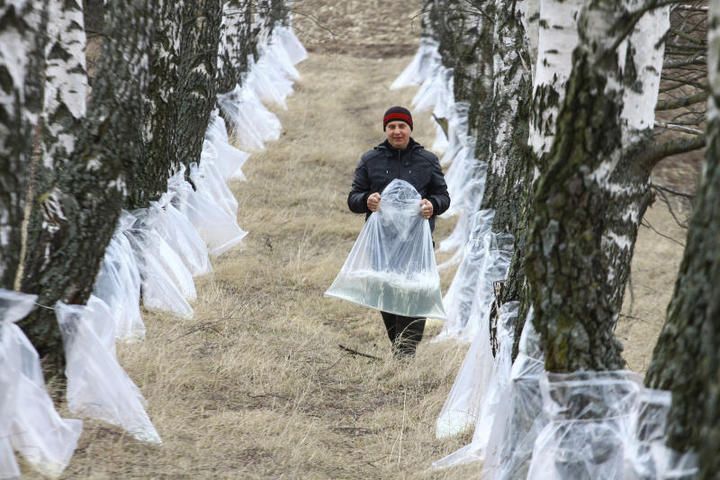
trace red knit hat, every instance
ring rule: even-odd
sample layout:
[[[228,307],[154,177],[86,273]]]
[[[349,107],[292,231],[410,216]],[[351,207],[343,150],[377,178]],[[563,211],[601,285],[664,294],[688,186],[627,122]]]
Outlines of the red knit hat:
[[[403,107],[397,106],[393,106],[386,111],[384,115],[383,122],[383,131],[387,126],[387,124],[393,121],[403,121],[409,126],[412,131],[413,127],[413,123],[412,116],[409,110]]]

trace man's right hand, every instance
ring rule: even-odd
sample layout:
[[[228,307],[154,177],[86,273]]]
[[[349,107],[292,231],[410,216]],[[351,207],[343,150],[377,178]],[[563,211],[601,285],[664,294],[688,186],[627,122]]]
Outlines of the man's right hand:
[[[370,195],[367,200],[367,205],[368,209],[372,212],[376,212],[379,208],[381,199],[381,197],[379,193],[375,192]]]

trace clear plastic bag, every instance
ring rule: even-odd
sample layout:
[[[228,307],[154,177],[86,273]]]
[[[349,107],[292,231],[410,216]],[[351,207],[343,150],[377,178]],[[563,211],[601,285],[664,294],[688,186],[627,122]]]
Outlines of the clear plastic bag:
[[[204,188],[205,184],[205,177],[197,165],[191,165],[191,178],[198,181],[195,186],[199,189],[195,190],[186,182],[178,182],[173,185],[177,192],[181,192],[182,204],[182,209],[207,245],[211,255],[219,256],[242,242],[248,232],[241,229],[237,223],[236,215],[229,212],[227,207],[219,205],[217,199],[208,188]]]
[[[504,422],[507,417],[507,397],[509,392],[512,361],[512,352],[514,332],[514,322],[517,317],[519,308],[519,302],[509,302],[502,306],[498,315],[497,335],[499,347],[495,358],[490,351],[490,345],[487,345],[488,350],[483,361],[492,365],[492,369],[487,377],[486,385],[480,390],[475,389],[473,394],[478,396],[475,401],[467,403],[476,406],[474,416],[474,433],[471,443],[442,459],[433,463],[433,468],[445,468],[475,461],[482,461],[493,430],[493,426]],[[467,390],[473,390],[472,384],[466,383]],[[476,380],[467,377],[467,381]]]
[[[278,40],[282,45],[289,58],[293,64],[297,64],[306,59],[308,55],[306,50],[292,29],[284,26],[274,28],[274,38]]]
[[[246,180],[242,170],[243,166],[249,157],[249,154],[238,149],[230,144],[225,122],[218,114],[217,112],[213,112],[213,116],[206,134],[206,140],[210,142],[214,148],[217,154],[215,162],[224,179],[226,180]]]
[[[57,478],[69,463],[82,430],[82,421],[62,419],[55,410],[52,400],[46,391],[39,359],[36,351],[22,331],[15,323],[26,316],[33,308],[37,297],[0,289],[0,478],[19,478],[20,472],[14,457],[13,449],[17,450],[35,470],[48,477]]]
[[[445,252],[456,251],[453,260],[458,264],[463,258],[462,248],[467,242],[473,227],[472,220],[474,216],[480,208],[485,188],[485,175],[487,167],[486,163],[476,163],[474,175],[468,178],[463,199],[460,203],[457,212],[459,216],[458,220],[451,234],[441,242],[439,250]]]
[[[486,253],[484,238],[491,230],[495,212],[493,208],[477,211],[472,220],[472,228],[468,240],[463,249],[463,258],[443,301],[447,314],[447,319],[440,333],[436,336],[435,341],[443,340],[449,338],[459,338],[469,320],[478,287],[478,279],[485,260]]]
[[[173,205],[175,194],[169,192],[164,194],[158,202],[151,202],[150,208],[153,212],[148,216],[155,219],[152,226],[168,244],[183,262],[190,273],[194,276],[204,275],[212,271],[211,265],[206,244],[188,218]]]
[[[440,64],[427,79],[422,84],[412,101],[416,113],[431,111],[435,112],[436,109],[442,110],[447,108],[449,103],[448,96],[452,95],[448,81],[451,76],[451,72]],[[440,115],[439,118],[447,118],[446,115]]]
[[[281,31],[280,33],[277,28],[274,32],[267,50],[264,53],[273,64],[282,71],[284,76],[294,82],[300,79],[300,75],[284,44]]]
[[[439,278],[433,250],[429,222],[422,217],[420,211],[421,196],[408,182],[396,178],[384,189],[379,211],[370,215],[338,276],[325,294],[372,308],[409,317],[425,317],[445,319],[446,315],[442,303]]]
[[[209,142],[205,142],[201,157],[201,161],[198,168],[191,168],[190,178],[196,186],[197,190],[209,193],[214,199],[216,203],[228,213],[233,218],[237,216],[239,204],[237,200],[230,190],[218,169],[215,160],[217,157],[217,153],[214,148]]]
[[[242,150],[264,150],[265,142],[279,139],[282,131],[282,126],[278,118],[264,106],[252,88],[236,86],[234,90],[228,93],[218,96],[218,103],[229,122],[235,141]]]
[[[114,322],[116,339],[128,341],[142,340],[145,336],[145,328],[140,309],[141,280],[138,265],[126,233],[136,220],[130,213],[124,211],[121,215],[119,226],[112,238],[105,253],[102,264],[94,285],[93,294],[104,301],[110,308]]]
[[[671,405],[671,392],[644,388],[640,393],[638,408],[634,420],[634,434],[629,441],[630,446],[626,454],[627,470],[624,480],[675,480],[696,478],[698,473],[697,456],[692,452],[681,454],[667,447],[667,419]]]
[[[528,476],[528,480],[571,480],[620,479],[624,476],[627,441],[632,430],[632,419],[642,387],[639,375],[628,371],[609,371],[605,372],[576,372],[568,374],[549,373],[540,382],[544,410],[550,421],[539,434],[536,440]]]
[[[119,364],[113,352],[107,348],[107,338],[106,325],[110,324],[107,317],[107,306],[102,308],[100,299],[91,299],[87,306],[56,304],[56,312],[65,349],[67,386],[67,400],[70,411],[76,414],[104,421],[122,428],[140,441],[153,444],[160,444],[161,440],[145,410],[145,401],[139,390]]]
[[[256,64],[252,65],[245,81],[245,86],[253,89],[258,98],[264,103],[269,104],[273,104],[285,110],[287,109],[286,98],[293,92],[292,83],[275,64],[271,62],[270,58],[266,55],[262,55],[260,59]]]
[[[419,86],[428,78],[430,74],[438,68],[440,64],[440,55],[438,51],[438,42],[429,37],[422,37],[420,41],[420,45],[416,53],[411,62],[395,80],[390,87],[393,90],[411,86]]]
[[[540,379],[544,377],[544,355],[541,347],[539,335],[536,331],[532,322],[532,308],[526,317],[519,347],[519,353],[511,368],[507,410],[502,414],[497,414],[490,434],[483,467],[483,478],[498,480],[506,480],[526,478],[536,438],[548,421],[542,409],[542,398],[540,392]]]
[[[148,214],[147,208],[133,212],[138,218],[138,223],[130,230],[128,236],[141,273],[143,303],[147,309],[155,309],[173,313],[183,318],[192,318],[193,312],[192,308],[188,302],[196,299],[196,294],[193,277],[182,261],[169,245],[151,225],[152,221],[146,222]]]

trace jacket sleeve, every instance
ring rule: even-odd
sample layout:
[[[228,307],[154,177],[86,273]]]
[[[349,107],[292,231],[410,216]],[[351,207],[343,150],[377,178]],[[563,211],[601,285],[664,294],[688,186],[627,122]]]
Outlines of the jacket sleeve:
[[[355,213],[368,213],[370,212],[367,206],[367,199],[371,193],[371,185],[368,173],[365,156],[359,162],[355,170],[352,186],[347,201],[349,209]]]
[[[432,166],[432,173],[427,195],[428,199],[433,205],[433,215],[436,216],[440,215],[446,211],[450,205],[450,197],[448,193],[447,186],[438,158],[433,155],[431,162]]]

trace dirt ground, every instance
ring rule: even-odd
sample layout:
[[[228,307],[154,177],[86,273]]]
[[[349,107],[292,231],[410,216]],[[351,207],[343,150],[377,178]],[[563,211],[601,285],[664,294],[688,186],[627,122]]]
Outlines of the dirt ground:
[[[414,361],[394,361],[378,314],[322,295],[346,258],[364,219],[347,211],[345,201],[355,163],[361,153],[382,139],[381,114],[389,104],[409,104],[414,89],[390,92],[388,86],[410,60],[419,29],[416,21],[419,2],[383,4],[379,2],[298,0],[295,26],[312,53],[300,67],[302,78],[285,111],[278,113],[285,129],[282,138],[262,153],[252,156],[244,170],[249,181],[231,184],[240,204],[239,224],[250,233],[243,246],[214,261],[215,272],[199,280],[195,319],[187,321],[146,311],[147,339],[142,343],[119,346],[120,360],[148,400],[148,411],[165,443],[157,448],[141,445],[118,430],[88,420],[76,454],[63,478],[104,479],[292,478],[345,479],[415,478],[451,479],[478,478],[479,465],[439,472],[430,471],[431,462],[464,445],[469,436],[441,442],[434,438],[434,424],[466,351],[464,346],[423,342]],[[677,227],[664,206],[658,203],[647,215],[648,224],[665,236],[643,227],[633,267],[633,297],[618,328],[630,369],[645,370],[665,314],[681,255],[684,232]],[[414,137],[429,146],[434,133],[429,115],[418,115]],[[453,221],[440,221],[436,241],[449,233]],[[349,354],[340,344],[375,357]],[[431,338],[439,329],[434,325],[427,332]],[[394,28],[406,26],[401,39]],[[448,287],[452,272],[447,273],[443,286]]]

